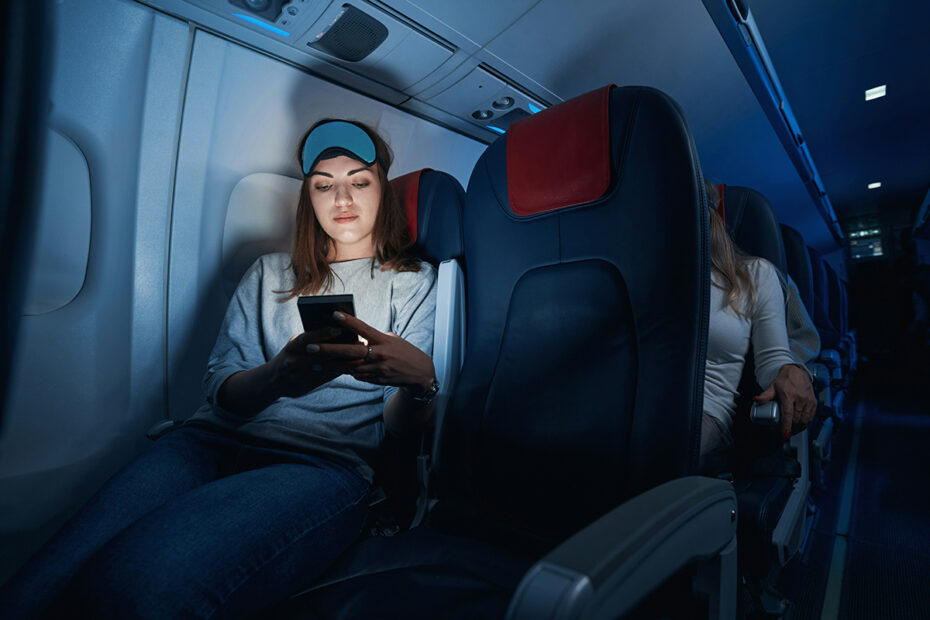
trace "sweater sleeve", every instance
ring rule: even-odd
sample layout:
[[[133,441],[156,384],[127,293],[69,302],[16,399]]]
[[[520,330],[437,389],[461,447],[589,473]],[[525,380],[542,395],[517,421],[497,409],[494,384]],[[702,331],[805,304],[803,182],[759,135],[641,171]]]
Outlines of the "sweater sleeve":
[[[403,272],[398,274],[392,289],[392,331],[427,354],[432,356],[437,291],[436,286],[436,269],[428,263],[422,262],[420,272]],[[392,386],[385,386],[384,400],[385,404],[399,388]]]
[[[263,267],[260,258],[247,270],[239,284],[229,304],[215,344],[208,361],[202,384],[203,391],[208,403],[217,408],[217,393],[228,377],[237,372],[252,369],[266,362],[265,356],[261,345],[261,294]]]
[[[775,268],[767,261],[758,259],[751,266],[756,290],[755,303],[752,310],[751,337],[754,352],[755,370],[757,382],[765,390],[771,385],[783,365],[797,363],[793,357],[789,348],[785,316],[785,298]]]
[[[820,350],[820,338],[815,326],[804,306],[796,286],[790,276],[786,276],[785,284],[786,302],[785,310],[790,349],[795,358],[801,365],[805,365],[810,361],[816,358]]]

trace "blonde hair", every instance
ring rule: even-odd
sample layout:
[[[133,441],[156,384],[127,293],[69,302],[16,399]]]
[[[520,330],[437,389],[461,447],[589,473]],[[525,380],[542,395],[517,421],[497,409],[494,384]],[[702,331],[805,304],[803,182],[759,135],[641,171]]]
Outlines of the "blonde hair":
[[[717,211],[720,201],[719,193],[714,185],[705,180],[705,186],[709,202],[709,222],[710,254],[712,270],[719,276],[720,284],[712,280],[712,284],[724,292],[726,304],[731,307],[738,316],[744,316],[755,303],[756,292],[748,266],[754,258],[742,252],[732,240],[726,230],[725,225]],[[749,302],[743,305],[739,302],[744,299]]]

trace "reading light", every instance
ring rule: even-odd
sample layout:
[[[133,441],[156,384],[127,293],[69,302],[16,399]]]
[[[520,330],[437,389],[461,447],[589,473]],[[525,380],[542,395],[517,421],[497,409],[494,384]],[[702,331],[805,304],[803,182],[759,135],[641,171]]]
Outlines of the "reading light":
[[[498,99],[492,102],[492,107],[499,110],[503,110],[513,106],[514,102],[514,98],[507,96]]]
[[[876,189],[881,187],[881,182],[873,182],[868,184],[868,189]]]
[[[233,16],[263,28],[281,36],[289,37],[290,33],[284,30],[277,28],[248,15],[238,14],[233,14]]]
[[[886,85],[882,85],[877,87],[869,89],[865,91],[865,100],[868,101],[886,96]]]

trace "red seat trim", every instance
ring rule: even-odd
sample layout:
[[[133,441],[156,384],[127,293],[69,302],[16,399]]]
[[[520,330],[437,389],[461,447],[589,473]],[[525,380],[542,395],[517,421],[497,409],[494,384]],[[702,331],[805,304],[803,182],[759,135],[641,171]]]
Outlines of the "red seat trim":
[[[516,122],[508,129],[506,146],[508,197],[512,211],[518,216],[527,216],[594,201],[606,194],[611,184],[611,165],[609,119],[609,106],[612,84],[580,96]]]
[[[404,209],[408,226],[411,236],[411,241],[416,242],[418,234],[418,203],[420,178],[423,172],[430,170],[429,168],[425,168],[398,177],[390,181],[391,186]]]

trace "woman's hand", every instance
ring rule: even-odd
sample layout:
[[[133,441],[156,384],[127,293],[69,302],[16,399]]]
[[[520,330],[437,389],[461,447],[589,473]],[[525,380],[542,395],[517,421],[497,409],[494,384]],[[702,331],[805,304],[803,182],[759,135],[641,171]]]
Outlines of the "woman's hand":
[[[342,332],[336,328],[326,328],[293,336],[277,355],[266,363],[249,370],[237,372],[229,376],[219,389],[217,395],[217,405],[234,414],[246,417],[254,416],[281,397],[299,397],[335,378],[339,373],[322,373],[319,366],[324,360],[319,356],[308,352],[307,347],[327,342]]]
[[[269,361],[272,371],[273,383],[279,396],[298,397],[339,376],[341,372],[322,371],[321,364],[327,360],[325,356],[312,350],[312,348],[329,341],[342,333],[342,329],[330,327],[294,335],[276,356]]]
[[[753,399],[757,403],[767,402],[777,397],[782,410],[780,431],[785,440],[789,439],[791,435],[803,431],[815,416],[817,405],[817,400],[812,387],[809,374],[797,365],[791,364],[785,364],[780,370],[777,376],[768,389]]]
[[[379,385],[388,385],[408,388],[417,393],[425,392],[431,385],[435,377],[435,371],[432,360],[428,355],[396,334],[381,332],[353,316],[337,312],[333,316],[343,327],[359,335],[368,344],[334,344],[320,343],[307,347],[324,359],[330,360],[322,363],[320,369],[325,374],[349,374],[358,380]]]

